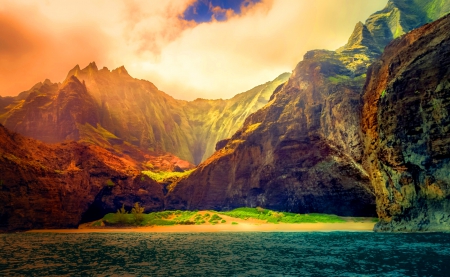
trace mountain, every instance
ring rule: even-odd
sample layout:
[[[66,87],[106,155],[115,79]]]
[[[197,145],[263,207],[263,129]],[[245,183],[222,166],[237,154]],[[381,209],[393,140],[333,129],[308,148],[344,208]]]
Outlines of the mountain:
[[[9,129],[24,135],[49,143],[60,142],[68,139],[101,146],[112,151],[116,154],[128,154],[143,164],[153,164],[145,156],[159,156],[171,153],[192,163],[199,163],[214,153],[214,146],[217,141],[230,136],[241,126],[248,115],[266,104],[274,89],[289,78],[289,74],[282,74],[273,81],[256,87],[227,100],[197,100],[189,102],[175,99],[159,90],[150,82],[133,78],[128,73],[125,68],[121,67],[111,71],[106,68],[99,70],[94,62],[82,69],[77,65],[69,72],[65,81],[61,84],[54,84],[47,80],[43,83],[39,83],[29,90],[16,97],[0,98],[0,122]]]
[[[395,37],[427,22],[431,18],[422,16],[430,6],[410,1],[391,0],[383,10],[372,15],[364,24],[358,23],[347,44],[336,51],[317,50],[308,52],[297,66],[286,84],[274,94],[272,101],[249,117],[242,128],[230,139],[217,144],[218,151],[210,158],[201,164],[189,177],[174,184],[166,199],[166,208],[189,209],[227,209],[239,206],[262,206],[267,208],[305,213],[310,212],[334,213],[341,215],[373,215],[375,211],[375,190],[371,183],[371,176],[363,165],[367,156],[365,140],[361,132],[362,89],[365,81],[367,68],[381,53],[385,45]],[[449,1],[432,1],[442,7],[448,7]],[[394,32],[394,26],[401,26],[401,31]],[[448,9],[437,14],[448,13]]]
[[[140,202],[148,211],[161,210],[164,206],[162,187],[154,181],[140,174],[131,162],[113,155],[99,146],[87,146],[74,142],[49,145],[20,135],[9,131],[0,124],[0,203],[0,231],[23,230],[34,228],[65,228],[76,227],[80,222],[95,219],[108,212],[114,212],[124,204],[130,209],[135,202]]]
[[[94,97],[86,88],[86,84],[70,73],[66,80],[61,84],[54,84],[47,80],[45,82],[36,84],[33,88],[15,97],[3,98],[3,112],[0,116],[0,122],[9,129],[26,136],[50,143],[61,142],[67,140],[74,140],[82,143],[101,146],[116,155],[132,160],[143,169],[147,168],[143,165],[152,164],[152,169],[163,170],[172,170],[176,167],[186,170],[195,167],[191,164],[182,160],[171,154],[153,151],[133,145],[118,137],[101,126],[106,123],[102,118],[105,114]]]
[[[450,127],[450,33],[450,15],[445,18],[416,30],[392,42],[385,50],[383,56],[370,67],[364,91],[364,105],[362,111],[362,130],[364,134],[365,155],[364,166],[369,174],[377,196],[377,212],[381,219],[374,229],[378,231],[450,231]]]
[[[241,206],[262,206],[266,208],[304,213],[319,212],[351,216],[373,216],[375,212],[375,198],[367,175],[360,165],[362,154],[362,144],[359,134],[358,106],[360,99],[360,88],[365,80],[360,76],[353,78],[349,77],[352,73],[339,59],[339,55],[331,51],[320,50],[307,53],[303,61],[298,64],[289,80],[276,94],[270,103],[249,117],[242,128],[229,140],[224,142],[221,149],[203,163],[186,179],[179,182],[167,196],[166,202],[167,208],[180,209],[229,209]]]
[[[427,1],[417,0],[390,0],[384,9],[373,14],[364,23],[358,22],[347,44],[336,51],[347,56],[346,64],[348,64],[353,71],[360,74],[366,71],[368,65],[383,52],[385,46],[394,39],[412,30],[437,19],[450,12],[450,1],[446,0],[431,0]]]

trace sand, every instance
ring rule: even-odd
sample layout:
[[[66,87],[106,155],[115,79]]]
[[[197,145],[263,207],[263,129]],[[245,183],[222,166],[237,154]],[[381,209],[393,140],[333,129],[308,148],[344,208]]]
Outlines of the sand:
[[[264,223],[265,224],[245,223],[240,223],[236,225],[228,224],[206,225],[186,225],[164,226],[141,227],[131,228],[91,228],[69,229],[49,229],[33,230],[27,231],[34,233],[39,232],[62,233],[91,233],[95,232],[108,233],[148,232],[180,233],[185,232],[189,233],[212,232],[319,232],[342,231],[357,231],[372,232],[375,223],[371,222],[346,222],[344,223],[313,223],[291,224],[282,223],[278,224]]]

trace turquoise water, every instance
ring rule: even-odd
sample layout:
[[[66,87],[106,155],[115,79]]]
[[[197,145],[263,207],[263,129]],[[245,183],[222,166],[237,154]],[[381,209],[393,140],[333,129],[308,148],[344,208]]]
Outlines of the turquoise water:
[[[431,233],[427,234],[385,234],[365,232],[326,232],[302,233],[277,233],[101,233],[79,234],[37,233],[0,234],[0,276],[211,276],[388,276],[450,276],[450,234]]]

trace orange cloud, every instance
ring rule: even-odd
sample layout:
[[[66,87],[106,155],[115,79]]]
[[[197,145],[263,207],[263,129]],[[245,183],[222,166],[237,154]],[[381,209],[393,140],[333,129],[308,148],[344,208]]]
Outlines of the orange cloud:
[[[227,98],[272,79],[283,72],[292,70],[306,51],[319,48],[334,49],[345,44],[357,21],[363,21],[372,13],[384,6],[388,0],[363,1],[359,0],[263,0],[257,3],[247,2],[242,5],[240,14],[235,14],[227,10],[211,7],[215,12],[225,14],[226,20],[198,24],[182,19],[181,15],[196,0],[148,0],[144,1],[116,0],[103,1],[83,0],[36,0],[31,3],[27,0],[1,0],[0,8],[0,95],[15,95],[48,77],[53,81],[61,81],[74,65],[84,66],[93,60],[101,67],[115,68],[124,65],[133,77],[150,80],[159,88],[177,98],[192,99],[199,97],[208,98]]]
[[[30,88],[36,83],[48,78],[55,82],[62,80],[69,69],[79,63],[84,64],[94,60],[105,62],[106,58],[105,47],[108,43],[109,38],[94,26],[80,24],[75,27],[68,27],[61,30],[52,29],[52,22],[38,12],[35,7],[8,5],[6,10],[5,4],[0,9],[0,95],[4,96],[17,94]]]

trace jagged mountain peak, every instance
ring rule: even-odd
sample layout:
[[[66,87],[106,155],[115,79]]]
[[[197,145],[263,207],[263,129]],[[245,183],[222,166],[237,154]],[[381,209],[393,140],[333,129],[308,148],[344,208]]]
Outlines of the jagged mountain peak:
[[[366,25],[359,21],[355,26],[354,30],[348,40],[347,44],[337,51],[340,52],[347,50],[363,49],[371,52],[380,53],[372,36],[372,35]]]
[[[111,71],[112,73],[116,73],[120,75],[127,76],[131,77],[125,67],[123,65]]]
[[[69,71],[66,77],[67,80],[70,76],[74,75],[76,76],[80,70],[81,70],[79,65],[77,64],[75,67],[70,70]]]
[[[98,69],[96,64],[93,60],[93,62],[89,63],[89,65],[85,67],[82,71],[91,71],[95,72],[99,70]]]

